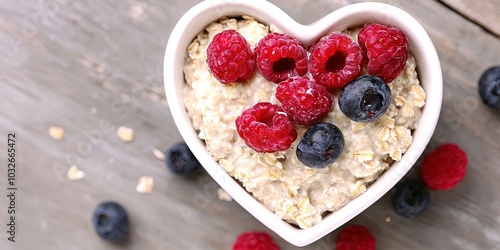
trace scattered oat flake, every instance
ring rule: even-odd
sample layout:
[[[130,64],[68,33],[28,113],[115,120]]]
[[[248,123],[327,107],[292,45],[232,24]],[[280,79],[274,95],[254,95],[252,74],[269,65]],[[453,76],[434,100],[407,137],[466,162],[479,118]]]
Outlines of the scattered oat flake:
[[[122,126],[120,126],[117,131],[117,135],[121,141],[122,140],[124,142],[129,142],[133,141],[134,137],[134,130],[131,128],[126,127]]]
[[[137,192],[143,194],[149,194],[152,192],[154,185],[154,181],[152,176],[150,176],[144,175],[146,176],[142,176],[139,180],[136,189]]]
[[[218,196],[219,200],[224,201],[230,202],[234,200],[232,198],[224,189],[220,188],[219,188],[217,192],[218,192]]]
[[[161,161],[165,160],[165,156],[164,152],[157,148],[154,148],[152,151],[153,155],[159,160]]]
[[[72,181],[80,180],[84,178],[85,177],[85,173],[83,171],[79,170],[77,166],[73,165],[72,165],[68,171],[67,174],[68,179]]]
[[[55,126],[51,126],[49,129],[49,133],[50,137],[51,137],[56,140],[59,141],[63,140],[65,134],[63,129],[61,127]]]
[[[385,222],[390,222],[391,221],[391,217],[390,216],[386,216],[385,218]]]

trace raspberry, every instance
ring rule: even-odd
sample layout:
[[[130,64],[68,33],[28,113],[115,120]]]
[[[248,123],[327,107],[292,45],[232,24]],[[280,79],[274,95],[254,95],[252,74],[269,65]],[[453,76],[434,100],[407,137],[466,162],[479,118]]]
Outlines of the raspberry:
[[[212,73],[217,80],[224,84],[240,81],[246,81],[252,76],[255,70],[255,56],[245,38],[236,31],[234,30],[226,30],[215,35],[212,41],[207,48],[207,61],[210,72]]]
[[[374,250],[376,243],[375,239],[372,235],[368,229],[363,226],[356,225],[352,225],[345,228],[338,236],[336,244],[336,250]]]
[[[277,83],[294,76],[302,76],[306,73],[308,68],[307,53],[299,40],[288,35],[280,33],[270,33],[260,40],[255,48],[257,66],[263,77],[270,81]]]
[[[327,89],[306,77],[293,77],[281,82],[277,87],[275,96],[280,101],[285,112],[293,118],[293,120],[299,124],[313,124],[326,115],[333,105],[333,100]]]
[[[451,189],[463,179],[466,173],[466,169],[468,162],[467,155],[458,145],[452,144],[442,144],[426,155],[420,169],[421,175],[424,182],[430,189],[437,190],[447,190]]]
[[[314,45],[311,49],[310,60],[310,70],[313,77],[318,83],[329,89],[342,87],[359,76],[363,60],[361,47],[348,35],[338,32],[334,32],[321,38],[319,42]]]
[[[391,82],[401,73],[405,66],[408,56],[409,43],[405,34],[405,33],[394,27],[390,27],[379,24],[368,24],[359,32],[358,37],[359,43],[363,49],[364,56],[367,61],[367,69],[369,74],[380,77],[387,83]]]
[[[236,127],[239,135],[246,143],[250,147],[259,152],[271,152],[282,151],[288,149],[297,137],[297,133],[286,113],[280,111],[279,106],[266,102],[261,102],[246,110],[236,119]]]
[[[235,242],[233,246],[233,250],[280,250],[279,246],[274,242],[270,235],[265,232],[254,231],[252,232],[246,232],[239,235]]]

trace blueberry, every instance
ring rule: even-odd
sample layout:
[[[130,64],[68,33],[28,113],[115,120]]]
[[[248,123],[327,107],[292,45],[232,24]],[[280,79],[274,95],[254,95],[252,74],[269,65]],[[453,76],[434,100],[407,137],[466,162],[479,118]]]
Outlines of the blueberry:
[[[339,108],[346,116],[352,120],[359,122],[368,122],[375,121],[383,115],[388,109],[391,102],[391,91],[388,85],[379,77],[368,75],[364,75],[352,81],[345,86],[341,92],[339,98]]]
[[[488,69],[484,72],[480,78],[478,88],[479,94],[483,101],[485,103],[491,107],[496,109],[500,109],[500,66],[496,66]]]
[[[197,169],[200,164],[189,148],[185,142],[179,142],[171,147],[167,152],[165,158],[165,162],[169,169],[173,172],[177,174],[184,175],[189,175],[193,173]]]
[[[398,214],[408,218],[415,218],[422,214],[427,208],[429,204],[430,200],[430,196],[428,191],[426,187],[422,182],[415,180],[410,179],[406,179],[401,182],[397,184],[395,192],[393,195],[392,200],[393,208]]]
[[[123,207],[118,204],[114,202],[104,202],[97,206],[94,212],[92,219],[93,226],[98,235],[102,238],[109,241],[118,241],[122,239],[127,235],[129,226],[127,213]]]
[[[344,140],[343,135],[339,128],[332,124],[328,123],[319,123],[310,127],[305,133],[298,145],[296,150],[296,154],[300,162],[309,167],[318,168],[323,168],[333,163],[341,154],[344,148]]]

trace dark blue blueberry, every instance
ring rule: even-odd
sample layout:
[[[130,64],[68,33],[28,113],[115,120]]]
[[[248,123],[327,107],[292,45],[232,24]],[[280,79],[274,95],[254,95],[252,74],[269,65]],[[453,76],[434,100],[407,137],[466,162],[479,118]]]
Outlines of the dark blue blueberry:
[[[185,142],[179,142],[171,147],[166,153],[165,160],[166,164],[171,171],[177,174],[184,175],[189,175],[193,173],[197,169],[200,164],[189,148]]]
[[[483,102],[493,108],[500,109],[500,66],[496,66],[488,69],[483,73],[479,81],[478,89],[481,99],[482,97]]]
[[[415,218],[422,214],[427,208],[430,202],[430,196],[428,191],[426,187],[422,182],[415,180],[410,179],[406,179],[396,185],[395,192],[393,195],[392,200],[393,207],[396,212],[401,215],[408,218]]]
[[[341,154],[344,148],[344,140],[343,135],[339,128],[332,124],[328,123],[319,123],[310,127],[305,133],[298,145],[296,150],[296,154],[300,162],[309,167],[318,168],[323,168],[332,164]]]
[[[383,115],[388,109],[391,102],[391,91],[388,85],[379,77],[368,75],[364,75],[352,81],[344,87],[339,96],[339,108],[346,116],[352,120],[359,122],[368,122],[375,121]]]
[[[93,226],[98,235],[102,238],[109,241],[118,241],[122,239],[127,235],[129,226],[127,213],[123,207],[118,204],[114,202],[104,202],[97,206],[95,210],[92,218]]]

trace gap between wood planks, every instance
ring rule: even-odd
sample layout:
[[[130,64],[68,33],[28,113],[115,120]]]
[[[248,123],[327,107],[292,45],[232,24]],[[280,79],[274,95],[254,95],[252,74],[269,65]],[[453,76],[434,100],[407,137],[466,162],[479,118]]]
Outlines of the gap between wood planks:
[[[448,9],[452,11],[465,19],[479,27],[487,33],[495,37],[499,38],[500,36],[500,34],[496,34],[492,29],[487,26],[484,25],[468,16],[464,13],[450,5],[442,0],[435,1],[439,3]]]

